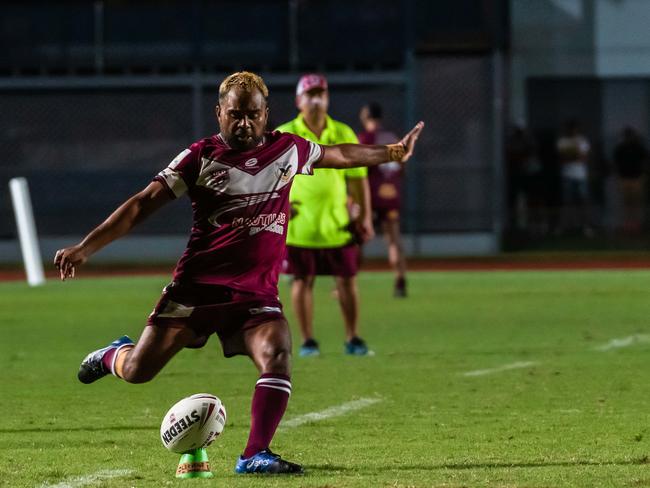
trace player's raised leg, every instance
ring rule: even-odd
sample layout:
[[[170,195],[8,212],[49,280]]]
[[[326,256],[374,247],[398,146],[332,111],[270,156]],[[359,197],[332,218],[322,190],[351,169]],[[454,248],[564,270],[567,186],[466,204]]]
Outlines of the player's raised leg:
[[[274,434],[285,412],[291,392],[291,339],[288,325],[285,319],[277,319],[265,323],[246,331],[244,338],[248,353],[261,374],[256,383],[251,409],[251,428],[247,445],[235,468],[235,472],[241,474],[299,474],[304,471],[300,465],[283,460],[280,456],[272,452],[269,447]]]
[[[192,329],[151,326],[146,326],[136,345],[127,335],[122,337],[113,342],[108,346],[88,354],[81,364],[78,375],[79,380],[84,383],[91,383],[110,373],[131,383],[143,383],[152,379],[175,354],[185,347],[201,340]]]

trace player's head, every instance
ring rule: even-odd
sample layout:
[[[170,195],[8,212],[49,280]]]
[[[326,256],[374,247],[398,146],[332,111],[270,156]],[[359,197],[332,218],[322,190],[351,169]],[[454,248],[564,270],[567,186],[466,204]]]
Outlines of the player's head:
[[[366,131],[372,131],[376,130],[379,126],[381,122],[382,116],[382,108],[377,102],[371,102],[366,104],[361,108],[359,116],[361,123]]]
[[[260,76],[250,72],[243,71],[234,73],[225,78],[219,88],[219,100],[215,110],[222,136],[232,148],[240,150],[250,149],[258,145],[262,140],[268,117],[268,107],[267,103],[268,89]]]
[[[302,76],[299,81],[296,88],[296,106],[304,116],[323,115],[327,113],[329,105],[329,99],[328,84],[324,75],[311,73]]]

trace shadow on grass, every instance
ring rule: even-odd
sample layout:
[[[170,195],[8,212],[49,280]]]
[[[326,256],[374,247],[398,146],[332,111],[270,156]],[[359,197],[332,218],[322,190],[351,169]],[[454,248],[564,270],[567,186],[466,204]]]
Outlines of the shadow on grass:
[[[113,431],[142,431],[159,430],[158,426],[90,426],[86,427],[34,427],[10,429],[0,429],[0,434],[25,433],[74,432],[90,432]]]

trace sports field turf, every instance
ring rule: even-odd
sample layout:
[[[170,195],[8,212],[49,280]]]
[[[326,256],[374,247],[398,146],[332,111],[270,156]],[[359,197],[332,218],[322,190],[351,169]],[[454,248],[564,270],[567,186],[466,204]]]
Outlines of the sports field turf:
[[[293,395],[284,422],[308,413],[325,411],[330,417],[279,430],[273,448],[287,458],[304,464],[308,474],[295,478],[240,477],[232,473],[235,460],[245,443],[249,420],[249,401],[257,374],[246,358],[223,359],[216,337],[202,350],[183,350],[152,383],[131,386],[109,377],[87,387],[76,380],[77,365],[86,353],[124,333],[137,337],[167,277],[84,278],[83,269],[76,280],[31,290],[21,283],[0,283],[0,440],[0,485],[11,487],[71,486],[142,487],[178,486],[459,487],[650,487],[650,342],[650,271],[453,272],[413,273],[408,300],[395,300],[390,295],[391,276],[379,272],[361,275],[363,334],[377,354],[369,358],[347,357],[342,354],[342,328],[336,302],[330,296],[331,280],[322,278],[318,284],[316,330],[324,354],[318,358],[294,358]],[[179,456],[164,450],[158,436],[159,422],[169,406],[185,395],[208,391],[221,397],[228,410],[228,424],[221,438],[208,449],[215,479],[178,481],[173,476]],[[290,320],[286,282],[281,287]],[[363,407],[344,413],[342,405]]]

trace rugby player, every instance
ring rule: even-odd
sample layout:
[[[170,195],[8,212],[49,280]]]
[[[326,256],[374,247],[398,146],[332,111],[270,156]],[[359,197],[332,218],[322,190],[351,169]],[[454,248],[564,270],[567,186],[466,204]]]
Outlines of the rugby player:
[[[185,347],[202,347],[214,332],[219,336],[225,357],[241,354],[250,357],[260,373],[252,397],[251,426],[248,442],[235,467],[236,473],[302,473],[302,466],[284,460],[269,449],[272,438],[285,411],[291,391],[290,369],[291,345],[290,331],[278,298],[277,282],[284,251],[289,209],[289,191],[295,174],[312,174],[314,167],[347,168],[363,164],[374,165],[393,160],[406,161],[411,155],[416,141],[423,127],[421,122],[397,144],[385,146],[338,145],[325,147],[290,134],[265,131],[268,115],[268,90],[260,76],[247,72],[236,72],[221,82],[216,113],[221,132],[196,142],[184,150],[141,191],[127,200],[78,244],[57,251],[54,261],[62,280],[74,277],[77,268],[103,247],[129,232],[134,226],[172,200],[187,194],[193,204],[193,225],[187,247],[177,264],[172,281],[164,290],[136,344],[125,335],[106,347],[89,353],[81,364],[78,376],[83,383],[91,383],[109,374],[131,383],[143,383],[152,379],[175,354]]]
[[[406,282],[406,264],[400,231],[400,209],[401,201],[400,196],[403,168],[399,162],[393,161],[368,168],[368,176],[371,192],[373,219],[378,227],[380,227],[388,244],[389,262],[395,274],[395,280],[393,293],[395,297],[406,297],[407,293]],[[382,123],[382,107],[378,104],[373,102],[365,105],[361,109],[359,117],[364,130],[358,135],[359,143],[364,144],[389,144],[397,142],[399,138],[393,133],[383,128]]]

